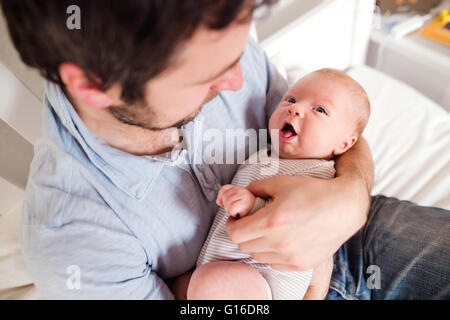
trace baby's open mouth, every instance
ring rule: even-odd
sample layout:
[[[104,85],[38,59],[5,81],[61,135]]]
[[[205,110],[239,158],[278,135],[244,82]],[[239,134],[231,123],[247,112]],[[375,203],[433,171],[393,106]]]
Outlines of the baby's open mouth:
[[[287,123],[285,123],[285,124],[282,128],[280,132],[280,136],[285,139],[289,139],[294,137],[298,135],[297,134],[294,128],[291,124]]]

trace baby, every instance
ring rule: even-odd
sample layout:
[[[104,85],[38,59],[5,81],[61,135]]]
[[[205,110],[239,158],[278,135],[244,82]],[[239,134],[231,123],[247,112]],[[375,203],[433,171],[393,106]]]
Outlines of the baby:
[[[236,219],[252,214],[266,204],[266,200],[256,197],[246,189],[251,182],[277,175],[307,176],[325,179],[331,179],[335,177],[334,163],[333,158],[343,154],[355,144],[361,135],[367,123],[370,112],[370,106],[366,92],[358,83],[343,72],[332,69],[322,69],[309,74],[298,81],[286,94],[270,119],[269,126],[272,143],[278,142],[278,148],[273,148],[272,152],[278,152],[278,166],[272,166],[256,161],[262,157],[267,158],[267,150],[261,150],[252,156],[240,167],[231,184],[222,187],[217,198],[217,203],[220,207],[197,262],[197,268],[192,275],[187,290],[187,299],[217,299],[221,300],[252,299],[258,300],[265,299],[322,299],[327,295],[333,264],[332,257],[314,270],[304,271],[280,271],[272,269],[270,265],[256,261],[248,253],[242,252],[229,238],[226,231],[226,221],[231,216]]]

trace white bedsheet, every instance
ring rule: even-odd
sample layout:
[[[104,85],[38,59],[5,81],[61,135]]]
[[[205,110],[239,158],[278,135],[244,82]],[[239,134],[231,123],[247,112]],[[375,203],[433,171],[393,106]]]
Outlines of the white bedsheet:
[[[429,205],[450,208],[450,117],[448,113],[431,101],[413,89],[368,67],[363,66],[352,69],[349,73],[365,87],[372,104],[372,114],[364,135],[370,144],[375,164],[376,177],[373,194],[383,194],[413,201],[423,205]],[[32,284],[28,276],[21,256],[18,235],[18,228],[20,217],[20,207],[11,214],[0,218],[0,299],[32,299],[39,298],[40,294]],[[292,81],[305,72],[295,68],[287,72]]]
[[[348,73],[359,82],[366,89],[372,106],[370,119],[364,135],[370,145],[375,165],[375,183],[372,194],[383,194],[409,200],[425,206],[435,206],[450,209],[450,114],[432,101],[410,87],[369,67],[362,66],[351,69]]]

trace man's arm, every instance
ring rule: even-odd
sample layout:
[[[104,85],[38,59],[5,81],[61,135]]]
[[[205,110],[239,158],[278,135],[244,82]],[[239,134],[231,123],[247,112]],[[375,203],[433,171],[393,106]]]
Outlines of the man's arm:
[[[335,182],[340,183],[343,187],[348,186],[351,191],[356,190],[361,190],[361,192],[354,193],[356,197],[358,195],[362,197],[354,200],[360,200],[360,213],[367,213],[370,205],[370,193],[372,189],[374,181],[374,166],[369,146],[364,138],[360,138],[360,140],[350,149],[345,153],[336,159],[335,169],[336,167],[336,177]]]
[[[373,180],[373,167],[369,149],[365,141],[361,141],[354,150],[338,160],[338,175],[336,179],[326,180],[306,177],[280,176],[254,182],[248,188],[255,196],[266,198],[272,198],[272,202],[252,215],[237,220],[229,219],[227,223],[227,230],[231,240],[238,244],[241,251],[250,252],[256,260],[271,264],[273,268],[280,270],[307,270],[316,267],[335,253],[341,245],[345,242],[361,228],[365,222],[370,201],[369,190]]]
[[[152,269],[146,253],[138,239],[119,223],[102,224],[115,214],[108,208],[85,197],[66,196],[65,192],[55,189],[48,189],[53,195],[52,202],[41,206],[25,206],[25,218],[21,227],[22,248],[28,271],[41,294],[48,299],[173,299],[173,295],[165,283]],[[77,212],[82,210],[92,212],[92,216],[99,218],[90,220],[81,218],[67,219],[60,219],[61,215],[69,216],[71,211]],[[42,194],[47,188],[38,188],[37,192],[42,196],[37,198],[37,202],[46,197]],[[46,216],[54,216],[48,224],[43,221]],[[36,212],[37,208],[46,208],[47,212]],[[39,221],[32,221],[39,217]],[[65,223],[57,223],[61,220]]]

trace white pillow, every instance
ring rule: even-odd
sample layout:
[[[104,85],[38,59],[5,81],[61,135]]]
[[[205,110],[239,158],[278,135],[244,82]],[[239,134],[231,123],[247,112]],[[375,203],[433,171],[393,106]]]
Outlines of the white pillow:
[[[422,205],[442,207],[450,210],[450,114],[435,103],[409,86],[367,66],[358,66],[347,72],[365,88],[372,106],[370,120],[365,130],[364,135],[370,145],[375,165],[375,183],[372,194],[382,194],[412,201]]]

